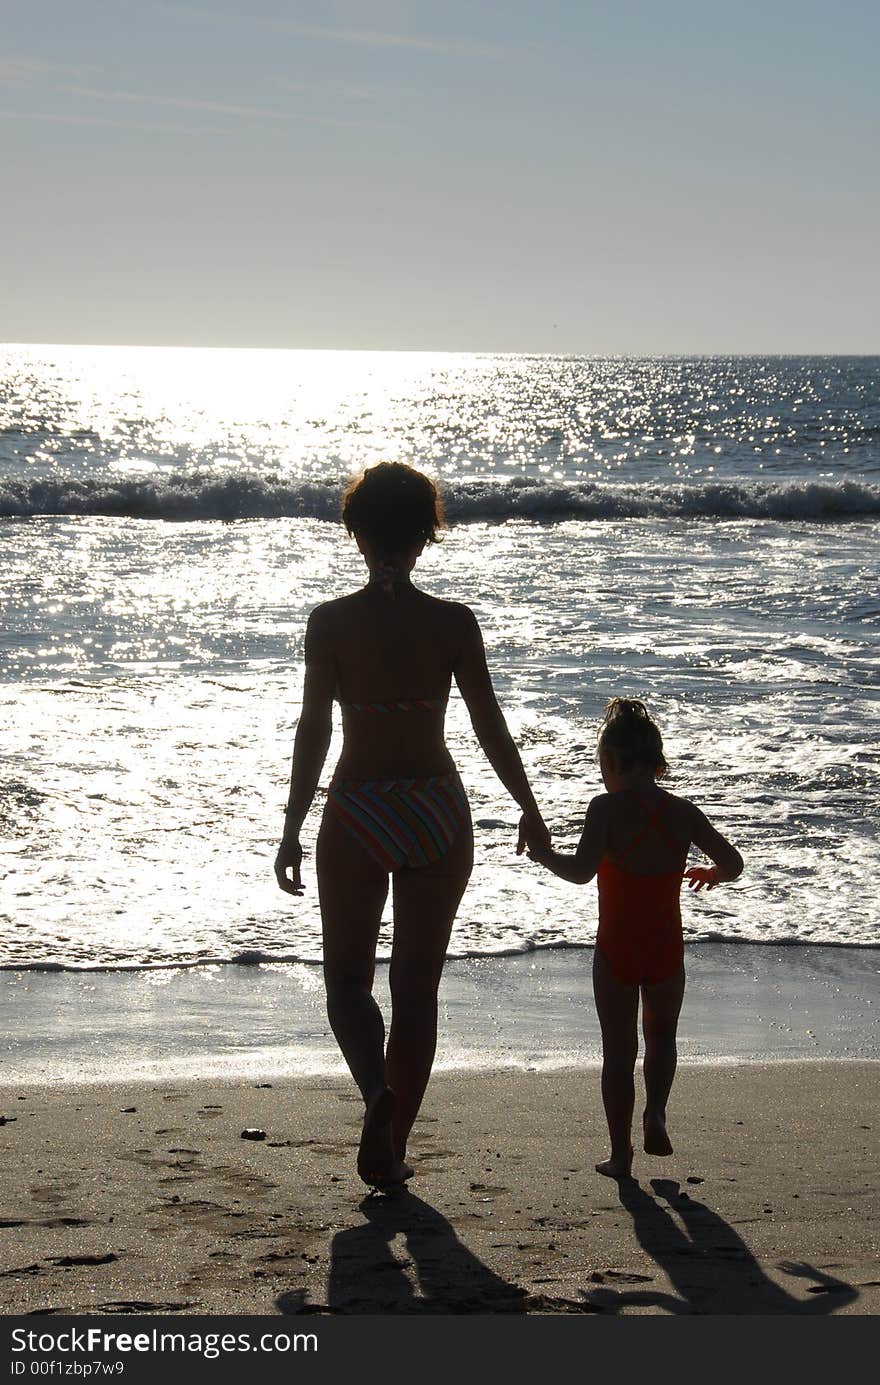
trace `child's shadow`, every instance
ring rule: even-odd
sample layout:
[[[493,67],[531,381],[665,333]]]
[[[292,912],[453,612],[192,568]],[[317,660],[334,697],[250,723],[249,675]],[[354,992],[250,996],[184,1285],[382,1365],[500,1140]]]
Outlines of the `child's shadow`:
[[[327,1311],[339,1313],[487,1313],[527,1311],[528,1296],[524,1290],[505,1281],[474,1256],[458,1238],[452,1226],[439,1212],[410,1192],[402,1190],[388,1196],[367,1196],[360,1205],[367,1222],[337,1233],[332,1242],[327,1291]],[[282,1294],[276,1303],[284,1314],[313,1311],[301,1293]],[[403,1244],[392,1249],[392,1243],[400,1235]]]
[[[809,1292],[816,1297],[806,1302],[793,1297],[764,1273],[751,1251],[731,1226],[703,1203],[682,1192],[678,1183],[668,1179],[651,1179],[652,1189],[682,1218],[684,1228],[633,1179],[619,1183],[620,1201],[632,1216],[636,1235],[643,1249],[664,1269],[681,1297],[649,1291],[590,1290],[584,1297],[594,1306],[614,1313],[627,1304],[655,1305],[673,1313],[753,1314],[829,1314],[858,1297],[855,1287],[801,1262],[782,1261],[778,1267],[791,1276],[814,1280]]]

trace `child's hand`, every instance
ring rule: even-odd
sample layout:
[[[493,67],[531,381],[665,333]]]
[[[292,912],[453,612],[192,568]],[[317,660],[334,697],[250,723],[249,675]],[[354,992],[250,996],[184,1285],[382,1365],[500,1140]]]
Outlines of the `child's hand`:
[[[529,814],[523,813],[519,824],[516,854],[521,856],[528,846],[530,856],[532,849],[539,846],[549,850],[550,842],[550,833],[539,812]]]
[[[688,882],[688,887],[698,893],[705,886],[707,890],[712,888],[719,883],[719,875],[717,866],[710,867],[692,867],[684,872],[684,877]]]
[[[553,854],[552,846],[534,842],[527,845],[527,853],[528,858],[538,864],[546,865]]]

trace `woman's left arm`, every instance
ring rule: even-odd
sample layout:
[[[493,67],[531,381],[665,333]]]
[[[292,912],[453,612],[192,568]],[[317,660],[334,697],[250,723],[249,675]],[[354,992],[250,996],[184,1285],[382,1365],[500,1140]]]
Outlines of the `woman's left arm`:
[[[299,839],[302,824],[312,803],[332,736],[332,705],[336,682],[336,670],[329,646],[325,608],[319,607],[312,612],[307,624],[304,643],[305,673],[302,708],[295,736],[290,785],[284,830],[274,867],[277,883],[286,893],[301,894],[303,890],[301,875],[302,850]]]

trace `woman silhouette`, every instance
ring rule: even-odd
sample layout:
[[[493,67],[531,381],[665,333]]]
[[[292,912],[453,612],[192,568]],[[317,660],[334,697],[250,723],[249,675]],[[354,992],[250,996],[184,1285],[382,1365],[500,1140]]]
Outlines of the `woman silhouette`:
[[[333,1032],[366,1104],[357,1167],[363,1182],[383,1188],[411,1177],[405,1160],[407,1140],[428,1083],[436,1047],[437,993],[452,925],[473,865],[473,836],[467,799],[444,739],[444,714],[453,677],[465,701],[477,738],[496,773],[522,810],[517,852],[529,841],[549,843],[549,836],[493,690],[478,623],[468,606],[431,597],[412,585],[411,572],[426,543],[434,542],[444,519],[435,486],[426,476],[402,464],[384,463],[368,469],[344,494],[342,518],[366,562],[370,578],[363,589],[315,608],[306,626],[304,699],[295,737],[289,799],[274,871],[281,890],[302,894],[300,829],[312,802],[329,746],[333,699],[340,700],[344,743],[328,792],[316,848],[328,1015]],[[390,875],[393,879],[393,938],[390,974],[392,1012],[387,1048],[382,1014],[372,994],[377,938]]]

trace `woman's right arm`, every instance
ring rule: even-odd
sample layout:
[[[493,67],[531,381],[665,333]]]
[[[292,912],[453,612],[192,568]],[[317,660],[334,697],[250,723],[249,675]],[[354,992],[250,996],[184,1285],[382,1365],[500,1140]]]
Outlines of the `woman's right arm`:
[[[295,736],[289,793],[283,834],[274,866],[277,883],[284,892],[302,894],[301,868],[302,852],[298,835],[313,799],[332,735],[332,704],[336,682],[335,667],[329,650],[321,607],[311,613],[307,626],[304,644],[305,673],[302,708]]]
[[[550,835],[530,788],[520,756],[495,695],[486,661],[484,645],[478,621],[468,607],[462,607],[464,630],[458,656],[453,669],[455,680],[467,706],[473,728],[481,747],[499,779],[521,809],[523,814],[517,851],[520,855],[527,839],[541,845],[550,845]]]

